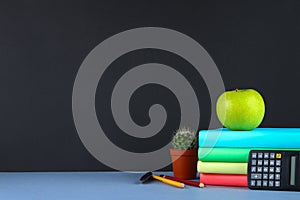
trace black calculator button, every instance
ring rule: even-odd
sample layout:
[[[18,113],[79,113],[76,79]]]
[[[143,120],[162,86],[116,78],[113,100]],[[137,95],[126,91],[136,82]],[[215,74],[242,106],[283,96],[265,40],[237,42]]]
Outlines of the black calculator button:
[[[273,187],[274,185],[274,181],[269,181],[269,187]]]
[[[270,167],[269,170],[270,173],[274,173],[274,167]]]
[[[264,159],[268,159],[269,157],[269,153],[264,153]]]
[[[252,158],[255,159],[257,158],[257,153],[252,153]]]
[[[270,153],[270,159],[275,159],[275,153]]]
[[[270,166],[274,166],[275,165],[275,161],[274,160],[270,160]]]
[[[275,181],[275,187],[280,187],[280,181]]]
[[[261,179],[262,178],[262,174],[258,174],[254,173],[255,174],[251,174],[251,179]]]
[[[257,172],[262,172],[262,167],[257,167]]]
[[[261,180],[257,180],[257,186],[261,186]]]
[[[275,174],[275,178],[276,180],[280,180],[280,174]]]
[[[276,167],[276,173],[280,173],[281,172],[281,168],[280,167]]]
[[[264,160],[264,165],[267,166],[268,166],[269,162],[268,160]]]
[[[269,179],[272,180],[274,179],[274,174],[269,174]]]
[[[256,160],[252,160],[251,164],[254,165],[258,164],[257,163],[257,161]]]
[[[258,160],[257,165],[262,165],[262,160]]]
[[[281,164],[281,160],[276,160],[276,166],[280,166]]]
[[[251,172],[255,172],[254,173],[256,172],[256,167],[251,167]]]
[[[268,181],[263,181],[263,186],[267,187],[268,185]]]
[[[263,174],[263,179],[268,179],[268,174]]]

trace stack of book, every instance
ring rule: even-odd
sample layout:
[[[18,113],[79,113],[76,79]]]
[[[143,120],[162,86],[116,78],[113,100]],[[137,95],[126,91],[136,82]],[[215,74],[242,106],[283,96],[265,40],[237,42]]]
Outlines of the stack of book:
[[[210,130],[200,130],[199,135],[198,164],[197,169],[200,174],[200,181],[205,184],[210,185],[233,186],[248,186],[247,181],[247,177],[248,157],[250,150],[300,150],[300,128],[257,128],[251,131],[232,131],[225,128]],[[261,166],[257,168],[258,172],[264,173],[264,168],[263,162]]]

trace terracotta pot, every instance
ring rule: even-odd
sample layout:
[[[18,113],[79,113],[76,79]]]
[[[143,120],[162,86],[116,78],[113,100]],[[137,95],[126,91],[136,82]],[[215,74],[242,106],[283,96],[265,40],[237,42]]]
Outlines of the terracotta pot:
[[[198,150],[184,150],[170,149],[170,152],[172,160],[172,164],[174,175],[176,178],[185,179],[195,179],[197,174],[197,163],[198,159],[197,154],[198,156]]]

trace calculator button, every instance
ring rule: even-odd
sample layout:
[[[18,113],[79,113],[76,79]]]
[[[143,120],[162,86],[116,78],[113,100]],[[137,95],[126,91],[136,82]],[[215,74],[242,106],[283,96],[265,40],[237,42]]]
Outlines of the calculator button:
[[[268,174],[263,174],[263,179],[268,179]]]
[[[252,163],[250,164],[255,165],[257,164],[257,161],[256,160],[252,160]]]
[[[257,172],[262,172],[262,167],[257,167]]]
[[[277,153],[276,156],[277,159],[281,159],[281,153]]]
[[[261,179],[262,177],[262,175],[261,174],[257,174],[253,173],[255,174],[251,174],[251,179]]]
[[[256,167],[251,167],[251,172],[256,172]]]
[[[270,159],[275,159],[275,153],[270,153]]]
[[[257,186],[261,186],[261,180],[257,180]]]
[[[255,159],[257,158],[257,153],[252,153],[252,158]]]
[[[270,167],[269,170],[270,173],[274,173],[274,167]]]
[[[281,164],[281,160],[276,160],[276,166],[280,166]]]
[[[258,158],[263,158],[263,153],[258,153]]]
[[[262,165],[262,160],[258,160],[257,165]]]
[[[269,179],[272,180],[274,179],[274,174],[269,174]]]
[[[280,180],[280,174],[275,174],[275,178],[276,180]]]
[[[251,186],[255,186],[255,180],[251,180]]]
[[[268,181],[263,181],[263,186],[267,187],[268,185]]]
[[[269,187],[273,187],[274,185],[274,181],[269,181]]]
[[[264,160],[264,164],[266,167],[269,163],[269,161],[268,160]]]
[[[263,167],[263,172],[268,172],[268,167]]]
[[[280,181],[275,181],[275,187],[280,187]]]
[[[280,167],[276,167],[276,173],[280,173],[281,172],[281,168]]]
[[[269,158],[269,153],[264,153],[264,158],[267,159]]]
[[[274,160],[270,160],[270,166],[274,166],[275,165],[275,161]]]

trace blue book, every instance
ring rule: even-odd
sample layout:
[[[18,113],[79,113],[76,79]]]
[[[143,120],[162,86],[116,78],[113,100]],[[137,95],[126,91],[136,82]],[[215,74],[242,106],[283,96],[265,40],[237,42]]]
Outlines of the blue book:
[[[199,131],[199,147],[210,147],[208,148],[215,147],[215,148],[222,147],[236,147],[238,148],[247,147],[254,148],[252,147],[273,148],[300,148],[300,128],[257,128],[253,130],[249,131],[233,131],[226,128],[219,128],[221,129],[209,130],[203,130]]]

